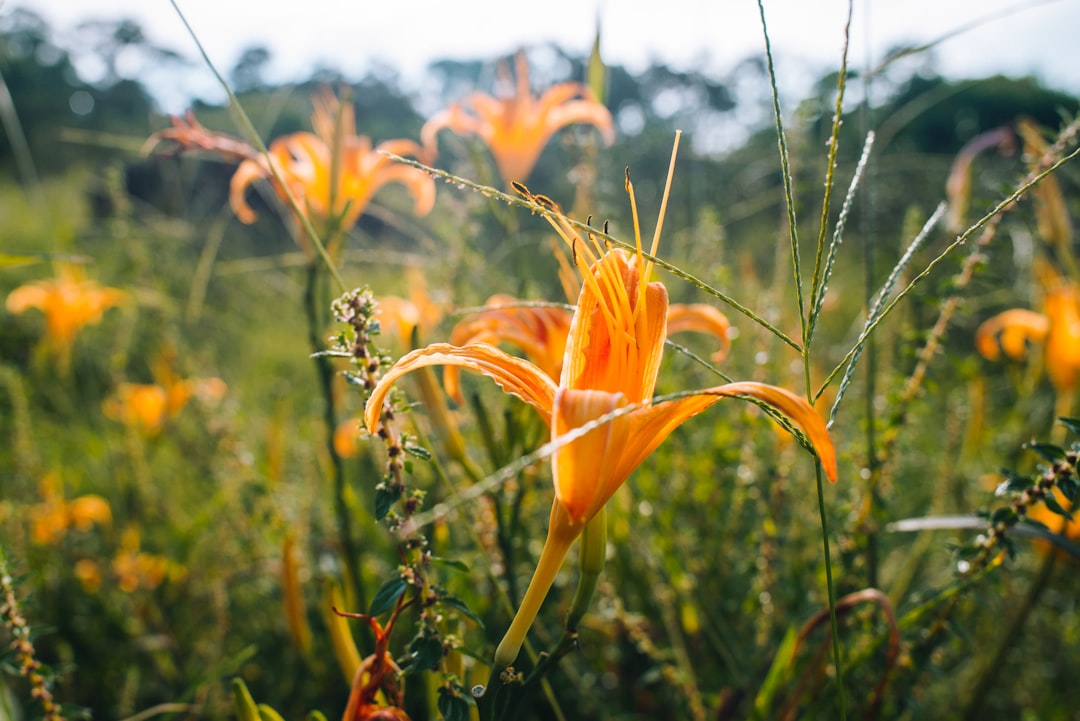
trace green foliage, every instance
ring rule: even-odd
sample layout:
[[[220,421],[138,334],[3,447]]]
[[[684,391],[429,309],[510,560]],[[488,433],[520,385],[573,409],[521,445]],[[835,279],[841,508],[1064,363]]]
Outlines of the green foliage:
[[[832,427],[843,470],[819,509],[812,460],[753,405],[722,404],[686,424],[640,467],[609,505],[607,562],[575,636],[562,636],[578,569],[563,569],[530,637],[513,683],[475,705],[468,689],[488,681],[492,652],[529,580],[549,518],[551,471],[548,462],[515,464],[551,439],[536,412],[472,376],[463,380],[467,404],[447,407],[443,427],[414,386],[393,407],[399,445],[364,435],[353,455],[336,449],[330,419],[357,424],[370,378],[362,362],[339,378],[356,337],[328,322],[330,288],[309,285],[312,265],[295,243],[290,214],[270,192],[249,194],[260,220],[245,226],[227,208],[233,165],[208,157],[135,157],[149,132],[164,126],[145,87],[119,75],[119,55],[134,51],[170,64],[176,57],[124,22],[86,28],[112,75],[97,85],[79,80],[74,57],[33,13],[14,11],[0,24],[0,68],[25,131],[41,186],[2,184],[6,245],[0,257],[0,291],[50,277],[54,261],[77,261],[100,285],[121,288],[128,299],[77,334],[67,371],[40,350],[47,323],[38,311],[0,312],[0,542],[55,697],[101,718],[128,718],[157,706],[209,718],[338,718],[355,680],[346,673],[347,644],[327,623],[331,603],[387,620],[385,645],[409,682],[388,671],[377,703],[390,703],[399,682],[410,718],[456,721],[502,709],[510,718],[833,718],[945,718],[957,713],[1068,719],[1080,704],[1078,583],[1070,554],[1071,505],[1080,494],[1072,435],[1080,426],[1041,372],[1040,350],[1030,347],[1032,363],[992,363],[974,354],[974,329],[999,309],[1036,306],[1043,292],[1023,248],[1042,258],[1035,203],[1009,204],[994,237],[945,250],[956,236],[936,228],[899,270],[890,297],[904,296],[874,330]],[[647,233],[660,197],[674,126],[690,127],[699,143],[679,159],[660,255],[797,338],[799,324],[773,127],[743,128],[738,142],[712,147],[709,134],[768,97],[765,64],[751,57],[724,78],[655,64],[640,72],[607,65],[605,99],[621,132],[614,147],[581,149],[585,133],[564,130],[546,150],[528,185],[570,207],[586,177],[589,212],[619,240],[633,240],[622,170],[630,164]],[[718,372],[801,391],[847,363],[873,297],[941,197],[955,153],[976,133],[1029,116],[1053,133],[1077,103],[1028,79],[953,80],[912,73],[892,82],[879,105],[848,108],[838,150],[837,192],[851,180],[866,129],[878,131],[870,166],[852,208],[811,350],[806,357],[752,319],[724,307],[738,335],[717,369],[701,361],[717,349],[708,336],[678,337],[698,358],[668,349],[658,394],[716,385]],[[371,286],[377,298],[413,292],[404,269],[421,268],[430,294],[443,309],[476,307],[496,292],[563,303],[548,227],[527,212],[440,182],[435,212],[412,219],[403,193],[383,192],[345,240],[340,269],[348,284]],[[362,131],[377,139],[418,137],[424,115],[390,72],[351,80],[328,68],[307,82],[280,88],[265,79],[266,52],[254,47],[231,72],[241,102],[264,139],[310,128],[310,94],[331,77],[346,81]],[[837,77],[823,77],[786,126],[799,218],[817,219]],[[126,384],[163,384],[163,365],[180,381],[224,380],[224,398],[194,395],[154,430],[109,412]],[[472,92],[496,59],[436,62],[424,114]],[[972,208],[993,207],[1030,171],[1015,154],[977,159]],[[460,315],[450,315],[403,341],[372,317],[368,328],[381,346],[364,359],[382,369],[412,343],[445,342]],[[438,167],[498,185],[485,148],[450,136]],[[843,679],[832,666],[821,515],[829,528]],[[587,59],[555,49],[533,85],[584,77]],[[720,303],[701,288],[657,270],[674,301]],[[353,621],[354,660],[380,658],[374,630]],[[229,109],[197,103],[198,120],[213,131],[235,132]],[[30,706],[30,683],[13,677],[0,707]],[[1078,217],[1075,169],[1059,169],[1069,218]],[[100,497],[109,519],[78,516],[77,500]],[[917,533],[888,532],[897,519],[926,519]],[[451,450],[445,423],[466,440],[463,455]],[[328,578],[345,590],[333,603],[322,591]],[[0,166],[16,169],[6,133]],[[817,403],[825,416],[837,388],[833,383]],[[919,286],[907,283],[941,258]]]

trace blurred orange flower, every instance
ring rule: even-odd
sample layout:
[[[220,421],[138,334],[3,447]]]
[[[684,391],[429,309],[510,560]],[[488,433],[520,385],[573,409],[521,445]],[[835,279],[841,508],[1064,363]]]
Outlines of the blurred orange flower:
[[[409,299],[396,296],[379,296],[376,311],[376,317],[384,334],[396,336],[404,346],[410,347],[414,330],[421,334],[431,329],[443,318],[443,307],[429,295],[425,278],[417,269],[411,267],[406,269],[406,278],[409,291]]]
[[[555,84],[538,97],[533,95],[530,89],[527,59],[522,51],[516,55],[516,92],[511,94],[504,91],[495,97],[477,92],[433,116],[422,128],[421,138],[425,148],[433,157],[436,151],[438,133],[445,127],[459,134],[471,134],[479,136],[489,148],[502,177],[508,183],[526,180],[551,137],[563,127],[577,123],[591,124],[599,130],[605,143],[609,145],[614,142],[614,127],[611,115],[605,106],[596,100],[586,85],[574,81]],[[505,88],[512,85],[506,65],[500,65],[500,84]]]
[[[1024,358],[1029,343],[1043,343],[1046,371],[1052,383],[1060,394],[1074,390],[1080,377],[1080,288],[1051,272],[1043,270],[1043,279],[1046,290],[1043,302],[1043,313],[1022,309],[1007,310],[982,323],[976,333],[976,347],[980,354],[990,360],[998,360],[1003,354],[1017,361]]]
[[[120,383],[117,387],[115,393],[103,402],[102,409],[106,417],[137,429],[149,436],[159,433],[167,421],[177,416],[193,396],[209,403],[218,402],[225,394],[228,388],[220,378],[183,379],[178,376],[173,368],[173,352],[165,350],[154,365],[153,370],[156,382],[151,384],[131,383]]]
[[[94,525],[109,525],[112,519],[109,503],[101,496],[93,494],[84,495],[67,502],[64,498],[61,479],[56,473],[49,473],[42,478],[40,484],[42,501],[30,508],[29,513],[32,540],[39,545],[54,545],[61,540],[70,527],[80,531],[87,531]]]
[[[269,147],[269,159],[292,194],[312,218],[333,223],[340,231],[351,228],[379,189],[389,183],[401,183],[414,198],[414,213],[424,215],[433,207],[435,196],[435,181],[423,172],[396,162],[381,153],[423,158],[423,151],[416,142],[406,139],[388,140],[374,147],[369,137],[355,134],[355,117],[352,103],[342,104],[332,92],[326,91],[313,97],[312,132],[298,132],[276,139]],[[244,198],[245,189],[256,179],[274,179],[265,157],[260,155],[243,161],[231,180],[230,201],[238,218],[245,223],[254,222],[256,215]],[[275,190],[282,199],[288,201],[284,190],[275,183]]]
[[[122,533],[121,546],[112,563],[112,569],[120,589],[130,594],[140,589],[153,590],[166,580],[178,580],[186,576],[186,568],[160,555],[145,553],[140,550],[141,542],[141,534],[138,526],[128,526]]]
[[[19,315],[31,307],[40,310],[45,316],[46,327],[44,340],[46,349],[55,358],[62,368],[66,368],[70,361],[71,350],[78,331],[85,325],[98,323],[106,310],[120,304],[126,296],[122,290],[101,286],[85,277],[82,267],[71,263],[57,263],[55,278],[30,282],[14,290],[7,296],[6,305],[9,312]]]
[[[573,252],[585,280],[570,325],[565,356],[558,382],[538,365],[513,356],[485,342],[461,346],[439,343],[409,353],[390,368],[373,390],[366,404],[365,423],[370,434],[376,432],[385,399],[396,380],[413,371],[435,365],[457,366],[491,377],[502,389],[535,407],[550,427],[552,443],[605,416],[622,411],[620,415],[557,448],[551,458],[555,494],[546,541],[535,572],[516,615],[495,655],[495,669],[511,665],[572,543],[630,475],[679,425],[725,397],[749,397],[770,405],[792,419],[812,441],[830,481],[836,478],[836,458],[823,420],[804,399],[784,389],[755,382],[739,382],[704,389],[682,398],[654,404],[652,399],[667,333],[668,297],[663,283],[647,281],[652,267],[640,253],[608,248],[593,235],[585,240],[563,219],[547,218]],[[529,199],[558,212],[558,207],[548,198],[528,194]],[[635,234],[640,249],[640,234],[635,223]],[[659,229],[650,255],[655,255]]]
[[[183,150],[206,151],[240,163],[231,181],[230,202],[238,218],[245,223],[253,223],[257,216],[246,200],[245,192],[252,183],[261,179],[269,180],[279,198],[287,204],[290,193],[312,221],[323,225],[318,229],[329,237],[338,236],[353,226],[378,190],[390,183],[402,183],[413,197],[415,214],[424,215],[434,206],[435,181],[423,172],[396,162],[382,153],[425,158],[421,146],[408,138],[389,140],[374,146],[370,137],[356,134],[355,112],[351,103],[342,103],[329,89],[313,96],[312,132],[297,132],[276,139],[269,145],[268,158],[245,142],[206,129],[189,113],[184,119],[172,117],[172,127],[151,135],[146,147],[152,148],[166,141]],[[279,184],[274,171],[285,186]]]

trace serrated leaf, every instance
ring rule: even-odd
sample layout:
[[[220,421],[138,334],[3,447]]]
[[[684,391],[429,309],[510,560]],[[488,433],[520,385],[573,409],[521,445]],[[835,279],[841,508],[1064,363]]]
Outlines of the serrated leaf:
[[[480,618],[461,600],[452,596],[446,596],[441,599],[444,604],[458,611],[477,624],[482,630],[484,625]]]
[[[1062,417],[1058,418],[1058,422],[1067,428],[1072,433],[1076,435],[1080,435],[1080,418]]]
[[[381,485],[376,488],[375,499],[375,521],[383,520],[395,502],[401,497],[401,490],[394,490],[384,485]]]
[[[369,610],[368,615],[373,616],[378,616],[392,608],[395,604],[408,585],[404,578],[398,576],[389,580],[382,585],[376,593],[373,599]]]
[[[442,686],[439,690],[440,695],[437,704],[438,711],[446,721],[466,721],[469,717],[469,704],[465,699]]]
[[[1039,442],[1031,442],[1024,445],[1024,448],[1034,451],[1046,460],[1052,463],[1064,459],[1066,454],[1064,449],[1054,444]]]
[[[413,640],[409,647],[410,655],[407,661],[407,675],[435,668],[443,658],[444,652],[442,641],[436,636],[419,636]]]
[[[1067,510],[1061,506],[1056,497],[1051,493],[1049,493],[1044,496],[1043,500],[1047,508],[1051,511],[1071,521],[1073,520],[1072,514]]]
[[[443,557],[431,556],[429,559],[431,563],[438,565],[447,567],[454,570],[466,573],[470,571],[470,567],[465,562],[455,559],[451,559]]]

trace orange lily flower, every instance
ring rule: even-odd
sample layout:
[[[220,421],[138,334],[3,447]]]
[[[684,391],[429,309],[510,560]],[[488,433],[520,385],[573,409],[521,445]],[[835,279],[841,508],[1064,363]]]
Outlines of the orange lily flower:
[[[519,347],[531,360],[554,380],[560,378],[572,316],[570,312],[560,307],[523,305],[511,296],[498,294],[488,299],[485,309],[470,316],[455,326],[451,333],[450,345],[461,346],[480,342],[496,345],[502,341]],[[717,309],[706,304],[670,304],[667,316],[667,333],[671,334],[684,331],[696,331],[710,333],[721,340],[721,348],[710,356],[715,363],[725,358],[730,347],[728,333],[730,325],[726,317]],[[447,366],[444,371],[444,386],[447,393],[459,404],[465,402],[460,390],[459,369],[455,366]]]
[[[80,531],[87,531],[94,525],[109,525],[112,519],[110,506],[105,498],[95,494],[87,494],[68,501],[64,499],[61,480],[58,475],[51,473],[43,477],[40,483],[43,500],[30,509],[29,516],[32,525],[31,536],[34,542],[41,545],[53,545],[59,542],[70,527]]]
[[[1043,313],[1022,309],[1007,310],[982,323],[976,333],[976,349],[989,360],[998,360],[1003,353],[1010,358],[1018,360],[1024,357],[1029,342],[1036,343],[1043,342],[1046,370],[1051,382],[1059,393],[1066,393],[1076,388],[1080,373],[1080,288],[1062,278],[1044,273],[1047,288],[1043,304]]]
[[[528,64],[523,51],[516,55],[517,94],[494,97],[481,93],[475,93],[435,115],[422,127],[421,136],[424,147],[434,156],[438,131],[448,128],[459,134],[478,135],[489,148],[502,177],[507,183],[525,180],[534,167],[547,143],[556,132],[566,126],[577,123],[591,124],[601,132],[604,142],[609,145],[614,142],[614,127],[612,117],[606,107],[595,99],[586,85],[574,81],[555,84],[538,97],[531,93],[528,74]],[[510,83],[506,66],[501,65],[501,81],[504,86]]]
[[[584,280],[570,327],[561,373],[557,382],[538,365],[511,355],[485,342],[461,346],[439,343],[413,351],[399,360],[375,386],[365,408],[365,423],[369,433],[375,433],[386,396],[399,377],[418,369],[435,365],[457,366],[489,376],[504,390],[535,407],[550,428],[553,443],[552,470],[555,492],[547,537],[536,570],[515,617],[495,655],[494,669],[511,665],[573,542],[635,469],[677,427],[724,397],[749,397],[770,405],[792,419],[813,443],[828,479],[836,480],[836,456],[824,422],[806,400],[786,390],[757,382],[739,382],[703,389],[680,399],[654,403],[653,397],[667,332],[668,298],[664,284],[647,280],[652,267],[641,253],[640,234],[635,220],[638,254],[606,247],[592,235],[585,242],[565,220],[548,220],[572,250]],[[560,439],[603,417],[610,420],[568,441]],[[557,212],[559,208],[547,198],[530,194],[522,187],[518,190],[535,202]],[[655,256],[660,230],[658,226],[651,254]],[[633,202],[632,186],[626,181]]]
[[[370,137],[355,134],[355,115],[351,103],[342,105],[336,96],[328,91],[314,97],[313,132],[298,132],[276,139],[269,147],[270,161],[289,190],[310,216],[323,220],[335,220],[341,229],[351,228],[380,188],[392,182],[403,184],[414,198],[414,213],[425,215],[434,206],[435,184],[431,177],[413,168],[395,162],[381,152],[424,157],[419,144],[407,139],[388,140],[373,147]],[[244,161],[233,176],[230,187],[230,202],[238,218],[245,223],[255,222],[256,215],[244,198],[245,189],[255,180],[274,178],[265,157],[261,155]],[[286,202],[287,194],[275,183],[275,191]]]
[[[69,263],[58,263],[56,277],[52,279],[35,281],[15,289],[7,296],[6,307],[11,313],[20,314],[31,308],[36,308],[46,315],[45,347],[57,360],[62,367],[67,367],[76,335],[83,326],[98,323],[106,310],[120,304],[126,296],[124,292],[114,288],[102,287],[92,280],[86,279],[80,266]]]
[[[138,429],[148,436],[156,435],[164,426],[167,420],[175,418],[194,396],[211,403],[219,401],[227,391],[226,383],[218,378],[192,379],[181,379],[172,368],[172,354],[166,351],[156,363],[154,368],[155,384],[120,383],[114,394],[103,402],[102,409],[107,417]]]
[[[423,172],[395,162],[381,153],[386,152],[404,156],[425,157],[419,143],[406,139],[389,140],[373,147],[372,139],[355,133],[355,114],[351,104],[342,104],[332,92],[326,91],[313,97],[312,132],[297,132],[274,140],[268,150],[269,160],[246,142],[205,129],[190,112],[185,118],[171,118],[172,126],[151,136],[147,144],[150,148],[166,140],[182,150],[206,151],[240,163],[230,183],[230,202],[238,218],[245,223],[253,223],[257,216],[245,199],[245,190],[260,178],[270,180],[279,198],[287,204],[290,193],[313,221],[333,224],[333,230],[344,231],[352,227],[368,206],[375,193],[385,185],[395,183],[403,184],[413,197],[415,214],[424,215],[434,206],[435,181]],[[279,185],[271,166],[285,185]]]

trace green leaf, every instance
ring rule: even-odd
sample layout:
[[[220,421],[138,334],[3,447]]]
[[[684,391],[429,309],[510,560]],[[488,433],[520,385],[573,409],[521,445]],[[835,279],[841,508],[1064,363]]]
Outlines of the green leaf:
[[[990,516],[990,523],[995,526],[1000,523],[1010,524],[1015,522],[1017,515],[1015,510],[1010,506],[1006,506],[1006,507],[995,509]]]
[[[1024,448],[1032,450],[1049,462],[1054,462],[1065,459],[1066,455],[1065,450],[1054,444],[1038,442],[1031,442],[1024,445]]]
[[[1018,475],[1010,472],[1006,472],[1006,480],[999,484],[995,490],[994,494],[999,497],[1022,492],[1033,486],[1033,481],[1027,477]]]
[[[409,648],[410,656],[403,666],[407,665],[406,673],[410,674],[433,669],[439,664],[444,654],[443,644],[439,636],[419,636],[412,641]]]
[[[375,498],[375,520],[378,521],[383,519],[387,514],[392,506],[401,496],[401,491],[392,489],[384,484],[380,484],[376,489]]]
[[[9,268],[41,262],[44,258],[40,257],[27,255],[18,255],[4,254],[0,253],[0,268]]]
[[[411,443],[406,443],[404,447],[405,452],[422,460],[427,461],[431,459],[431,454],[429,450],[419,445]]]
[[[1062,417],[1058,418],[1058,422],[1065,426],[1070,432],[1076,435],[1080,435],[1080,418]]]
[[[439,698],[437,704],[438,711],[446,721],[466,721],[469,717],[469,703],[463,698],[444,686],[439,688]]]
[[[1052,493],[1049,493],[1044,496],[1043,500],[1047,508],[1051,511],[1071,521],[1073,518],[1071,513],[1063,507],[1060,504],[1056,498]]]
[[[470,567],[465,562],[455,559],[451,559],[443,557],[431,556],[429,559],[431,563],[449,568],[458,571],[466,573],[470,571]]]
[[[405,590],[408,584],[403,577],[398,576],[389,580],[382,585],[376,593],[373,599],[369,610],[368,615],[373,616],[378,616],[392,608]]]
[[[273,708],[266,704],[258,704],[257,708],[262,721],[284,721],[283,717]]]
[[[1069,475],[1058,478],[1057,486],[1065,496],[1071,503],[1075,503],[1080,494],[1080,480],[1073,476]]]
[[[233,698],[233,703],[237,718],[241,721],[261,721],[259,709],[242,679],[238,678],[233,678],[230,684]]]
[[[444,604],[455,609],[476,623],[482,629],[484,625],[480,618],[461,600],[452,596],[446,596],[441,599]]]

